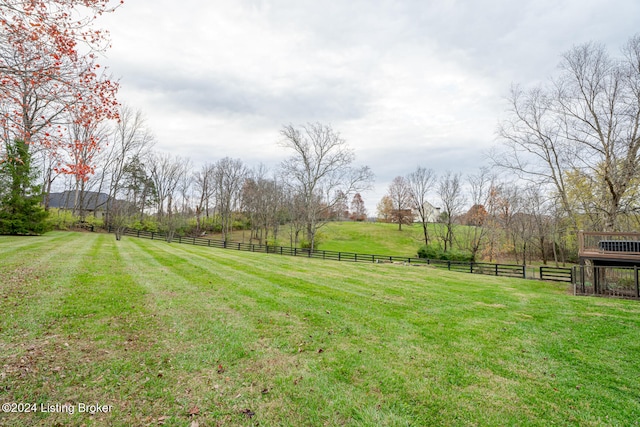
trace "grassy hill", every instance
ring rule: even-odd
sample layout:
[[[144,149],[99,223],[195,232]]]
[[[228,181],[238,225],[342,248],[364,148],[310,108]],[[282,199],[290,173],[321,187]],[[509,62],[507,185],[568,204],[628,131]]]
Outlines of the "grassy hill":
[[[398,224],[366,222],[338,221],[329,223],[319,229],[319,249],[326,250],[372,254],[408,256],[415,256],[419,247],[423,244],[422,229],[420,225],[403,226],[403,231],[398,231]],[[291,241],[288,228],[285,226],[279,231],[278,245],[289,246]],[[232,241],[248,242],[250,231],[233,231]],[[434,233],[435,224],[430,224],[430,233]],[[222,238],[221,235],[212,235],[211,238]]]
[[[130,238],[117,242],[112,235],[56,232],[38,238],[0,237],[0,403],[71,404],[75,414],[38,411],[34,413],[0,413],[0,425],[130,426],[137,425],[191,426],[235,425],[288,426],[513,425],[530,426],[567,425],[593,426],[632,425],[640,420],[640,345],[640,305],[633,301],[572,297],[561,284],[454,273],[421,267],[386,264],[354,264],[212,249]],[[81,403],[111,405],[109,413],[78,413]]]
[[[320,248],[326,250],[374,254],[384,254],[408,256],[415,256],[419,247],[424,244],[421,225],[403,226],[402,231],[398,231],[398,224],[361,222],[330,222],[320,230]]]

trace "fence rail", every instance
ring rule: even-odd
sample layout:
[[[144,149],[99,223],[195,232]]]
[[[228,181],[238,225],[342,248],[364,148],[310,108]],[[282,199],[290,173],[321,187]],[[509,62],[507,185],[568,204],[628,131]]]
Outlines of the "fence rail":
[[[579,295],[588,295],[609,296],[627,298],[640,299],[640,286],[639,267],[622,267],[582,265],[574,267],[574,294]]]
[[[466,262],[386,255],[367,254],[320,250],[311,251],[310,249],[275,246],[236,242],[195,237],[174,236],[172,241],[182,244],[189,244],[216,248],[265,253],[347,262],[390,263],[409,265],[427,265],[452,271],[517,278],[526,278],[525,267],[521,265],[484,263],[480,262]],[[127,229],[121,234],[126,236],[156,240],[167,240],[167,235],[163,233]]]
[[[539,271],[541,280],[547,280],[572,283],[574,282],[574,270],[571,268],[554,267],[544,266],[540,266]]]
[[[175,236],[171,240],[177,243],[225,249],[321,259],[348,262],[388,263],[429,266],[459,272],[519,278],[527,278],[525,266],[512,264],[499,264],[476,262],[466,262],[407,257],[318,250],[312,251],[308,249],[234,242],[196,237]],[[561,282],[573,283],[574,295],[596,295],[640,299],[640,267],[585,266],[586,265],[569,268],[543,266],[539,267],[540,279]],[[168,240],[166,233],[150,232],[126,229],[121,235],[156,240]]]

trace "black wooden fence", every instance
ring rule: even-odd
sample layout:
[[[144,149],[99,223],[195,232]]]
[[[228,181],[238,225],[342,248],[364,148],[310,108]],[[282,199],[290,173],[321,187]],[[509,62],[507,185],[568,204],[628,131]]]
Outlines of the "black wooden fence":
[[[480,262],[465,262],[385,255],[365,254],[360,253],[317,250],[312,251],[309,249],[236,242],[195,237],[175,236],[171,241],[176,243],[252,252],[266,253],[293,256],[297,256],[318,259],[351,262],[386,263],[392,263],[408,265],[427,265],[452,271],[480,274],[521,278],[526,278],[525,267],[521,265],[484,263]],[[167,240],[166,234],[162,233],[127,229],[122,234],[126,236],[156,240]]]
[[[539,266],[540,280],[547,280],[563,282],[574,283],[574,270],[571,268],[557,267],[543,266]]]

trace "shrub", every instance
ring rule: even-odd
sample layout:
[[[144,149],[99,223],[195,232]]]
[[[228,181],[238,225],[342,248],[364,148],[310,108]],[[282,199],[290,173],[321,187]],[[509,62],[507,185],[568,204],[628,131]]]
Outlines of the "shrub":
[[[158,232],[159,230],[158,222],[153,218],[146,218],[141,221],[139,220],[134,221],[128,226],[134,230],[136,230],[151,232]]]
[[[74,224],[78,219],[73,216],[72,212],[67,210],[54,208],[50,208],[48,217],[47,221],[50,227],[57,230],[66,230]]]
[[[418,249],[418,257],[421,258],[443,260],[458,261],[467,262],[471,262],[473,258],[471,253],[467,251],[454,249],[444,252],[439,246],[431,245],[424,245]]]

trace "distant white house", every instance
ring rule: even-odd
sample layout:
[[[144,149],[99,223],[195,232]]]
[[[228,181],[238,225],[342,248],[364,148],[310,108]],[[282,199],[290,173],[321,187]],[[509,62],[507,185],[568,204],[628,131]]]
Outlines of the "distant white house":
[[[424,206],[426,215],[427,223],[433,223],[437,222],[440,216],[441,212],[441,207],[435,207],[431,204],[429,202],[425,202]],[[416,208],[413,210],[414,218],[414,222],[421,222],[420,216]]]

